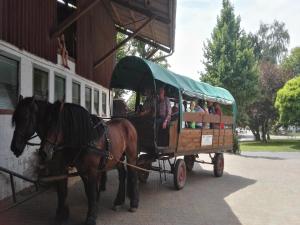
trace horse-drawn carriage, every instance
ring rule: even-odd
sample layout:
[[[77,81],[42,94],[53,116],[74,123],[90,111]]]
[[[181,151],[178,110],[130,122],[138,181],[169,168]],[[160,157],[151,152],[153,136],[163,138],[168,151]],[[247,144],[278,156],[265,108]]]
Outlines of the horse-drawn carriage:
[[[146,182],[149,175],[149,170],[159,171],[161,176],[171,172],[174,176],[174,184],[176,189],[183,189],[186,179],[186,172],[192,170],[195,162],[212,164],[214,167],[214,175],[217,177],[222,176],[224,167],[224,160],[223,153],[232,150],[233,144],[233,130],[236,107],[234,98],[227,90],[204,83],[195,81],[191,79],[174,73],[154,63],[134,56],[130,56],[122,59],[116,66],[112,76],[111,84],[111,88],[127,89],[135,92],[136,96],[135,107],[134,112],[138,111],[145,97],[144,95],[145,91],[151,89],[155,94],[159,87],[165,87],[167,96],[173,100],[173,104],[178,104],[178,112],[173,116],[168,128],[168,134],[165,138],[167,139],[167,145],[161,146],[158,142],[158,138],[156,118],[157,104],[154,104],[154,111],[153,116],[144,117],[135,113],[131,113],[124,116],[134,124],[138,134],[138,146],[139,152],[138,165],[146,170],[139,170],[139,181]],[[190,101],[198,99],[201,99],[222,104],[223,109],[227,114],[222,116],[197,112],[186,112],[183,108],[183,100]],[[194,130],[183,125],[190,122],[201,123],[202,127]],[[199,159],[199,153],[208,153],[212,162],[206,162]],[[165,165],[166,161],[170,166],[169,170]],[[157,161],[158,165],[153,163]]]

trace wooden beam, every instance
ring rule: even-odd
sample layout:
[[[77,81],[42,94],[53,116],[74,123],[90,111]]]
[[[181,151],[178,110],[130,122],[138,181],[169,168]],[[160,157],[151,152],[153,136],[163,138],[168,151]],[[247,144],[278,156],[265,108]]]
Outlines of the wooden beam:
[[[166,24],[170,24],[171,22],[171,21],[168,17],[162,16],[159,12],[147,9],[140,7],[135,4],[133,4],[129,1],[117,0],[112,0],[112,2],[116,3],[126,8],[130,9],[147,16],[148,17],[156,16],[155,17],[155,19],[161,22]]]
[[[80,9],[75,10],[75,12],[73,13],[60,24],[50,33],[50,38],[54,38],[58,37],[61,33],[76,21],[82,16],[85,14],[101,1],[102,0],[94,0]]]
[[[120,24],[122,24],[122,22],[120,18],[120,16],[115,7],[113,4],[110,4],[112,8],[113,12],[117,18]]]
[[[101,65],[117,50],[125,44],[130,40],[136,36],[141,30],[153,21],[155,17],[154,16],[149,18],[148,18],[145,23],[144,23],[134,32],[125,39],[118,44],[111,50],[108,52],[102,57],[94,63],[94,69],[95,69]]]
[[[161,45],[155,42],[153,42],[140,36],[136,36],[135,39],[139,40],[148,44],[156,48],[158,48],[163,51],[169,53],[171,52],[171,49],[163,46],[164,45]],[[127,30],[120,27],[116,26],[117,31],[123,33],[127,35],[131,35],[132,33],[128,31]]]
[[[154,48],[147,56],[146,59],[149,60],[159,49],[158,48]]]

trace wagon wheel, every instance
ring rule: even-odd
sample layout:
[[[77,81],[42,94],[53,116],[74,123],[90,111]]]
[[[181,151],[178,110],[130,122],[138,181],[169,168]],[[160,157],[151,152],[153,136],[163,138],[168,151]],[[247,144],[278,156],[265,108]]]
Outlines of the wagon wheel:
[[[224,165],[224,158],[223,153],[216,153],[213,159],[214,169],[214,176],[217,177],[221,177],[223,175]]]
[[[145,169],[150,170],[151,168],[151,162],[147,161],[147,155],[142,155],[138,158],[137,162],[137,166],[138,166]],[[138,170],[138,178],[141,183],[146,183],[149,176],[149,172],[141,170]]]
[[[179,190],[183,188],[186,182],[186,170],[187,172],[185,161],[182,159],[178,159],[175,164],[174,171],[174,185],[177,190]]]
[[[194,166],[195,156],[196,155],[186,155],[185,157],[184,155],[184,159],[186,166],[187,172],[191,172]]]

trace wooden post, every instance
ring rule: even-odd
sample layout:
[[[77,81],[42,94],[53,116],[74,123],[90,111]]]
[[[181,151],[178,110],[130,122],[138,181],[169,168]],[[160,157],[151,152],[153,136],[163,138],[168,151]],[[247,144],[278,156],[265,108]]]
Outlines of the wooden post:
[[[108,52],[102,57],[94,63],[94,69],[95,69],[101,65],[117,50],[125,44],[130,40],[136,36],[143,28],[153,21],[155,17],[154,16],[149,18],[148,18],[146,22],[142,24],[139,28],[125,39],[122,41],[112,49]]]

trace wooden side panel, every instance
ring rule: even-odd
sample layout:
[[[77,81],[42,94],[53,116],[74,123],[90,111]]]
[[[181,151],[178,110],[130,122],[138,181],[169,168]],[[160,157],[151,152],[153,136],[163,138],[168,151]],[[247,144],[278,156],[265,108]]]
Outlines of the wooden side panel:
[[[43,0],[43,3],[39,0],[0,0],[0,39],[10,43],[33,54],[56,63],[57,59],[57,39],[50,39],[49,35],[49,31],[53,28],[56,23],[56,7],[57,1],[51,0]]]
[[[202,129],[204,130],[198,129],[183,129],[179,135],[179,140],[177,154],[185,154],[193,152],[193,154],[197,153],[206,152],[206,153],[219,151],[220,150],[224,150],[231,149],[233,142],[233,138],[232,129]],[[211,145],[209,145],[202,143],[203,137],[207,138],[211,141]]]
[[[93,63],[99,59],[115,46],[116,42],[116,32],[114,27],[114,23],[102,2],[100,1],[93,9],[78,20],[77,25],[77,51],[76,72],[80,75],[106,87],[109,87],[109,85],[114,65],[115,65],[115,54],[108,59],[100,66],[94,71]],[[91,1],[92,0],[78,0],[79,8]]]
[[[172,121],[170,125],[169,134],[169,148],[176,149],[178,134],[178,121]]]

